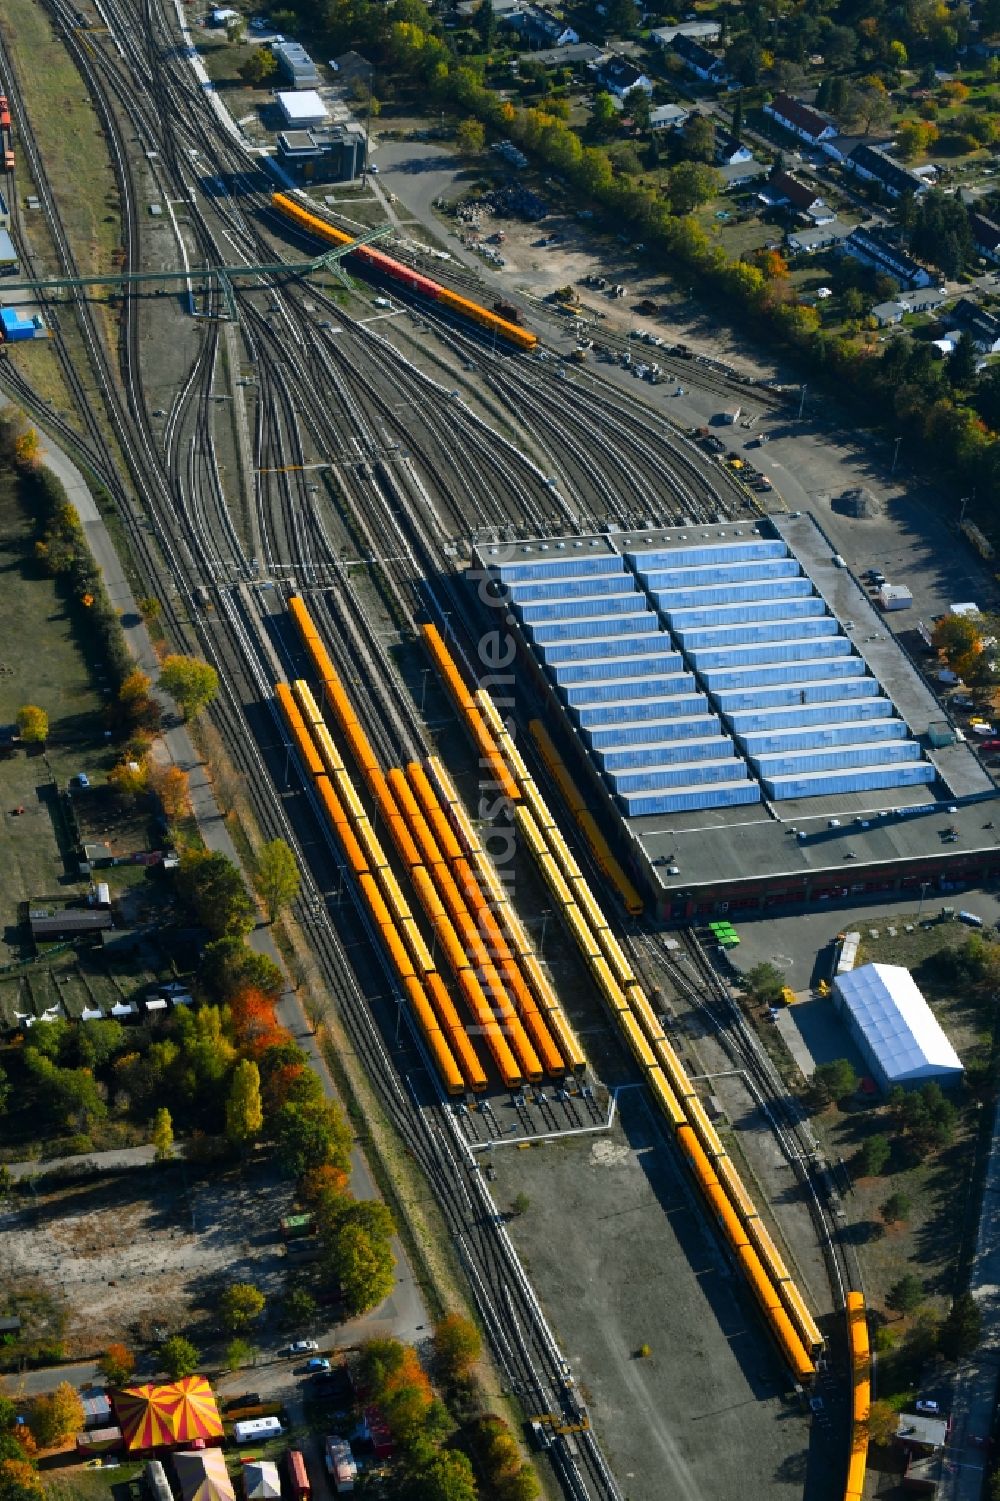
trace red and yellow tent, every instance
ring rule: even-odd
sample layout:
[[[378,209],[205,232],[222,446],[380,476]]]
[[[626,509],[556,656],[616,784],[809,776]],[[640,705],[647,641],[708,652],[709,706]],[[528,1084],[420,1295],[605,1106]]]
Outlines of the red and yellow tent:
[[[199,1376],[191,1376],[167,1385],[148,1384],[115,1392],[113,1398],[114,1408],[127,1451],[136,1452],[182,1444],[189,1445],[199,1440],[210,1444],[222,1438],[223,1428],[215,1398],[207,1380]]]

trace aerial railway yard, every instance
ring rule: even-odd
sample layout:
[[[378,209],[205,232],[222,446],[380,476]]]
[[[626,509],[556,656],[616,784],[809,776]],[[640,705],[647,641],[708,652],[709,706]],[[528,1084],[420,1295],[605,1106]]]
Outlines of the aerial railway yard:
[[[570,812],[555,816],[490,697],[456,663],[448,638],[472,640],[481,618],[452,562],[472,533],[541,533],[655,521],[710,522],[745,510],[745,495],[651,407],[582,370],[565,379],[529,353],[537,338],[458,294],[395,280],[412,358],[365,319],[366,308],[332,299],[316,284],[280,274],[196,285],[199,319],[184,334],[190,359],[164,421],[152,409],[149,341],[177,319],[176,305],[127,288],[120,297],[121,349],[109,355],[93,305],[81,289],[46,296],[65,322],[75,318],[105,396],[106,414],[93,413],[58,327],[54,339],[80,426],[44,413],[45,428],[83,461],[114,498],[136,566],[161,599],[164,629],[178,648],[195,645],[218,664],[224,687],[215,720],[246,786],[261,834],[285,838],[298,853],[306,883],[297,909],[340,1021],[394,1128],[426,1176],[457,1246],[498,1367],[526,1413],[550,1414],[552,1467],[569,1497],[621,1496],[568,1362],[528,1279],[482,1168],[511,1139],[565,1141],[607,1130],[610,1100],[575,1018],[580,1014],[657,1111],[662,1146],[700,1198],[706,1231],[744,1281],[763,1361],[806,1389],[827,1344],[651,1002],[648,978],[658,965],[718,1016],[731,1001],[694,948],[674,960],[642,920],[642,900],[540,724],[531,731]],[[144,267],[134,141],[163,196],[186,196],[191,263],[216,266],[299,260],[302,235],[342,247],[348,238],[331,222],[276,202],[267,173],[205,103],[165,7],[102,3],[108,34],[82,39],[75,9],[54,0],[48,7],[104,124],[121,197],[126,266]],[[485,839],[417,706],[412,684],[416,659],[427,663],[512,804],[522,850],[564,920],[570,962],[591,981],[586,1007],[567,1005],[484,849]],[[455,366],[472,363],[489,396],[517,414],[544,466],[423,369],[416,353],[425,329]],[[249,466],[223,464],[217,396],[233,335],[253,373]],[[61,263],[47,270],[72,279],[78,272],[8,60],[0,49],[0,82]],[[388,648],[352,564],[390,601],[403,652]],[[780,1086],[762,1070],[757,1081],[801,1167],[801,1123],[780,1117]],[[857,1275],[828,1233],[835,1306],[843,1307]],[[5,363],[2,383],[31,410],[42,413],[28,382]],[[829,1233],[821,1186],[805,1166],[803,1184]],[[750,1038],[740,1038],[740,1067],[761,1069]],[[356,255],[384,275],[385,245]],[[860,1393],[865,1354],[853,1346],[851,1371]],[[860,1496],[856,1450],[846,1498]],[[394,1049],[401,1022],[407,1031],[403,1067]]]

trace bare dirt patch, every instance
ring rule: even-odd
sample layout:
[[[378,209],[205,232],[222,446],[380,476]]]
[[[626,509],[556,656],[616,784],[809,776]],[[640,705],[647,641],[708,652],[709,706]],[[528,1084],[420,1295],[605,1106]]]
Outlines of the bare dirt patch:
[[[289,1188],[263,1163],[239,1172],[199,1175],[182,1165],[99,1177],[67,1186],[42,1178],[27,1203],[8,1199],[0,1223],[0,1282],[13,1289],[32,1278],[46,1284],[66,1305],[66,1355],[90,1354],[116,1340],[129,1342],[151,1336],[153,1324],[173,1331],[201,1325],[210,1333],[218,1289],[232,1281],[252,1281],[272,1300],[282,1291],[285,1261],[276,1223],[289,1204]]]

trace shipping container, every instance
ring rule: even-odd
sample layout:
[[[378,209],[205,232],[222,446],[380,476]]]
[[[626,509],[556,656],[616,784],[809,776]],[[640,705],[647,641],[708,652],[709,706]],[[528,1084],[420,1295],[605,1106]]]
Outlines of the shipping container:
[[[866,792],[929,784],[936,778],[936,770],[929,762],[912,762],[893,766],[869,766],[846,771],[822,771],[766,779],[764,784],[767,795],[775,800],[857,792]]]
[[[577,716],[581,728],[605,727],[615,724],[624,724],[672,718],[685,719],[706,713],[709,707],[707,699],[700,693],[687,692],[668,699],[641,701],[629,701],[601,703],[580,707]]]
[[[618,575],[611,573],[583,578],[569,577],[563,574],[553,579],[513,582],[505,586],[507,597],[515,607],[547,600],[565,598],[584,598],[590,596],[601,595],[613,590],[619,580],[623,588],[635,589],[634,579],[622,566]]]
[[[722,733],[721,721],[716,715],[706,714],[676,717],[584,729],[583,733],[594,752],[675,740],[699,740]]]
[[[525,580],[537,579],[542,580],[559,577],[577,577],[616,574],[622,571],[622,560],[617,554],[599,553],[592,556],[575,558],[562,555],[528,562],[508,563],[501,564],[496,571],[505,584]]]
[[[642,699],[664,700],[689,694],[694,686],[694,678],[689,672],[679,672],[670,676],[646,679],[633,677],[569,685],[560,689],[562,695],[569,706],[580,708],[600,702],[625,703]]]
[[[581,619],[543,622],[529,629],[531,638],[538,647],[560,642],[640,633],[656,628],[657,620],[653,613],[644,609],[636,609],[633,613],[625,615],[608,615]],[[639,601],[642,596],[634,596]]]
[[[921,745],[911,740],[885,742],[861,743],[828,750],[814,748],[752,758],[758,775],[769,780],[803,773],[853,769],[865,767],[897,765],[919,761],[922,754]]]
[[[288,1451],[285,1457],[286,1471],[290,1501],[311,1501],[312,1491],[304,1456],[301,1451],[293,1449]]]
[[[783,599],[752,600],[733,604],[718,604],[671,611],[669,617],[672,630],[679,632],[704,627],[773,622],[784,620],[817,618],[827,615],[825,600],[816,595]]]
[[[626,817],[634,818],[659,814],[743,805],[761,801],[761,789],[757,783],[747,780],[718,785],[709,785],[662,791],[619,794],[618,801]]]
[[[708,738],[676,740],[649,744],[637,747],[595,751],[595,758],[606,773],[704,760],[718,759],[722,756],[735,754],[733,742],[726,737],[715,734]]]
[[[706,584],[762,581],[801,576],[802,570],[797,560],[788,556],[756,562],[724,563],[709,566],[649,568],[644,566],[637,568],[638,577],[649,590],[682,587],[696,587]]]
[[[683,660],[679,653],[666,651],[668,641],[664,636],[660,651],[656,653],[598,658],[587,662],[547,664],[554,679],[561,686],[576,683],[611,680],[616,678],[643,677],[656,675],[671,676],[683,671],[684,667]]]
[[[810,704],[795,703],[790,705],[738,711],[729,716],[729,726],[738,736],[825,725],[836,726],[860,722],[893,718],[893,705],[889,699],[878,695],[866,698],[844,699],[826,703]]]
[[[887,612],[912,607],[913,599],[912,593],[908,587],[901,585],[884,584],[879,589],[877,599],[882,610]]]
[[[525,606],[517,612],[525,625],[537,625],[545,622],[582,620],[595,616],[623,615],[634,612],[637,607],[645,605],[645,600],[630,581],[595,598],[554,600]]]
[[[762,581],[758,583],[740,584],[709,583],[696,586],[686,586],[667,589],[649,589],[649,593],[660,609],[669,616],[676,610],[717,605],[812,597],[816,592],[810,579],[799,575],[795,577]]]
[[[840,705],[849,700],[876,698],[880,697],[880,686],[875,678],[868,676],[856,676],[849,678],[816,675],[812,680],[796,681],[794,686],[777,684],[717,689],[713,696],[717,708],[725,714],[748,710],[759,712],[793,706],[802,707],[827,702]]]
[[[788,683],[805,684],[823,680],[862,677],[866,672],[866,665],[860,657],[851,656],[813,658],[754,665],[745,663],[735,667],[714,667],[700,669],[710,693],[720,693],[732,689],[764,688]]]
[[[854,650],[853,643],[846,636],[834,634],[814,639],[799,639],[766,642],[760,645],[736,645],[715,649],[699,649],[688,653],[690,660],[700,674],[718,669],[753,668],[805,661],[817,663],[839,658],[849,658]]]
[[[690,547],[645,551],[639,550],[627,552],[626,559],[640,572],[669,568],[683,569],[712,564],[725,564],[743,562],[758,562],[770,559],[788,558],[788,548],[783,541],[775,539],[748,539],[743,541],[736,540],[717,543],[708,542]]]
[[[671,648],[670,636],[663,632],[649,632],[639,635],[626,635],[592,641],[587,640],[553,644],[544,648],[544,661],[551,667],[564,663],[583,662],[602,657],[642,655]]]
[[[845,724],[837,723],[794,729],[773,730],[737,737],[744,752],[751,758],[786,751],[791,752],[813,748],[843,746],[880,741],[896,741],[906,739],[909,733],[906,723],[897,717],[871,720],[859,719]]]
[[[607,780],[615,792],[623,794],[677,788],[695,787],[716,782],[729,783],[749,775],[745,762],[731,753],[729,756],[711,761],[686,763],[666,768],[647,768],[640,771],[608,772]]]
[[[730,625],[709,625],[695,628],[675,629],[677,640],[686,652],[701,651],[707,648],[746,645],[761,645],[791,641],[804,641],[837,636],[840,630],[838,622],[831,616],[817,616],[809,618]]]

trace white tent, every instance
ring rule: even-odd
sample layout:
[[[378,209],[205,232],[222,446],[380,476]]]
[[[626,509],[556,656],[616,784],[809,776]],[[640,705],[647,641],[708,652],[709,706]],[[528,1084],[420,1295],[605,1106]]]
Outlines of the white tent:
[[[836,1002],[848,1020],[851,1031],[871,1071],[883,1089],[934,1082],[944,1085],[962,1077],[962,1063],[908,970],[899,966],[872,963],[836,976],[833,989]]]

